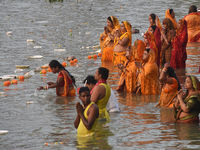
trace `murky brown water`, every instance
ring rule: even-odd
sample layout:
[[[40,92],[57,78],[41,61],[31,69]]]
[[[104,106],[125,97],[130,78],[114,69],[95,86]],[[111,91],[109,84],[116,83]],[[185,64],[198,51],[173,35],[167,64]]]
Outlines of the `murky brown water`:
[[[60,98],[56,96],[54,89],[37,92],[37,96],[34,95],[35,89],[41,85],[45,85],[44,81],[55,81],[57,76],[49,72],[45,77],[36,72],[36,75],[16,85],[12,85],[8,87],[0,87],[0,91],[4,91],[6,96],[0,96],[0,130],[9,130],[9,133],[5,135],[0,135],[0,149],[64,149],[124,149],[200,149],[200,133],[198,125],[174,124],[174,121],[172,109],[162,109],[154,107],[158,101],[160,95],[150,96],[141,96],[130,93],[120,92],[116,92],[122,113],[110,114],[112,120],[106,124],[103,122],[98,123],[96,138],[77,139],[75,130],[73,123],[76,116],[75,104],[79,100],[77,96],[72,98]],[[66,67],[76,78],[78,86],[83,86],[82,81],[86,76],[95,72],[98,67],[102,65],[108,67],[111,73],[109,79],[109,83],[114,90],[118,83],[119,77],[115,68],[109,63],[101,64],[100,57],[96,60],[92,60],[84,59],[93,51],[91,46],[98,45],[100,32],[103,32],[103,26],[106,25],[106,18],[110,15],[114,15],[121,21],[125,19],[129,21],[134,28],[138,28],[141,32],[145,32],[149,25],[148,18],[148,14],[155,12],[163,21],[165,9],[174,8],[176,15],[176,19],[182,18],[187,14],[189,6],[193,4],[199,5],[198,0],[159,1],[155,0],[148,2],[143,0],[131,1],[127,1],[79,0],[64,0],[60,2],[38,1],[34,0],[30,1],[24,0],[2,0],[0,3],[1,12],[0,21],[0,47],[1,51],[0,60],[0,65],[1,69],[0,76],[10,74],[14,74],[15,65],[30,65],[30,69],[23,70],[24,72],[46,64],[52,59],[56,59],[63,63],[63,58],[72,55],[76,56],[80,67],[70,66]],[[200,79],[199,72],[200,44],[189,45],[187,50],[188,56],[186,70],[176,70],[179,79],[182,85],[187,74],[195,74]],[[44,59],[28,59],[34,55],[42,55]],[[132,40],[143,39],[139,34],[134,34]],[[64,52],[58,52],[53,50],[60,48],[67,50]],[[12,36],[6,36],[6,31],[12,31]],[[27,43],[27,39],[33,39],[36,43]],[[33,104],[26,105],[26,101],[33,101]],[[34,46],[42,46],[42,48],[34,48]],[[70,35],[69,29],[73,35]],[[0,84],[4,84],[1,80]]]

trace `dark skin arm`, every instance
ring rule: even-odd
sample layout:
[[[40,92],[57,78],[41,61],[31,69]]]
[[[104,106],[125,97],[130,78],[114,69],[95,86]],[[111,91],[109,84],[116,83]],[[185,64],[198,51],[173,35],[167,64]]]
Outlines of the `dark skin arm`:
[[[160,82],[163,83],[173,84],[173,78],[168,77],[165,75],[167,75],[165,71],[162,71],[159,78]],[[170,64],[168,61],[167,63],[165,63],[164,68],[166,71],[167,69],[170,65]]]
[[[186,105],[183,100],[183,96],[184,98],[182,89],[180,90],[179,91],[177,95],[178,100],[180,104],[181,109],[185,112],[188,113],[191,111],[186,107]]]
[[[79,125],[80,121],[80,117],[78,113],[78,112],[77,110],[77,115],[75,120],[74,123],[74,127],[77,129]],[[76,103],[76,105],[77,105],[77,104]]]
[[[103,85],[99,85],[95,87],[93,92],[91,96],[91,101],[95,103],[96,104],[98,100],[103,99],[101,98],[105,97],[106,90],[104,86]]]
[[[82,120],[82,121],[88,131],[89,130],[91,129],[96,118],[98,118],[99,114],[99,110],[97,106],[93,104],[91,105],[88,111],[88,119],[85,118],[83,113],[84,111],[83,107],[81,106],[79,102],[77,102],[76,107],[77,110],[79,115]]]

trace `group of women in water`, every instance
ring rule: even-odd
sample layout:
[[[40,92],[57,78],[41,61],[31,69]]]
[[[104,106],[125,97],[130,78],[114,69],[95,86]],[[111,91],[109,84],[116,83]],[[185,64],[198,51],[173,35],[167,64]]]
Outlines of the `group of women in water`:
[[[197,12],[197,6],[192,5],[189,10],[189,14],[182,19],[176,21],[173,9],[166,10],[165,14],[165,18],[161,24],[160,20],[156,14],[149,14],[149,27],[143,36],[145,40],[136,40],[132,46],[132,29],[131,24],[127,21],[122,21],[120,26],[117,18],[113,16],[109,16],[107,19],[107,25],[104,29],[104,31],[100,36],[100,43],[102,54],[101,62],[112,61],[114,66],[118,66],[120,78],[116,91],[124,91],[138,93],[146,95],[151,94],[161,94],[158,104],[155,106],[166,107],[174,107],[175,117],[177,122],[199,122],[198,114],[200,110],[199,88],[199,80],[194,76],[189,76],[186,78],[185,85],[186,92],[184,95],[179,82],[174,70],[174,69],[186,67],[185,62],[187,59],[186,46],[188,42],[200,42],[200,12]]]

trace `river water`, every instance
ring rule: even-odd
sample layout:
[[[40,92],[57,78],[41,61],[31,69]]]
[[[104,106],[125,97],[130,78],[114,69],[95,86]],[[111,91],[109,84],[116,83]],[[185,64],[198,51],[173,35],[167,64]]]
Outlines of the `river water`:
[[[200,134],[199,125],[193,124],[174,124],[173,110],[168,108],[156,108],[154,107],[158,101],[160,95],[148,96],[142,96],[129,93],[114,91],[118,99],[121,111],[121,113],[116,113],[110,114],[112,120],[107,123],[103,122],[99,122],[97,128],[95,137],[80,139],[76,137],[76,130],[73,125],[76,114],[75,103],[80,101],[78,97],[64,98],[57,97],[53,88],[46,91],[39,91],[35,92],[37,87],[44,86],[46,81],[56,81],[57,74],[48,73],[44,76],[38,73],[33,76],[19,83],[8,87],[0,86],[0,92],[5,92],[4,96],[0,96],[0,130],[10,130],[6,135],[0,135],[0,149],[16,150],[31,149],[99,149],[171,149],[200,149]],[[175,1],[171,0],[153,0],[148,2],[144,0],[137,0],[133,1],[123,0],[66,0],[53,2],[53,0],[0,0],[1,13],[0,18],[0,48],[1,52],[0,59],[0,76],[10,74],[14,74],[15,65],[30,65],[30,69],[25,69],[23,73],[48,63],[53,59],[56,59],[62,63],[64,58],[73,55],[78,59],[78,66],[72,66],[68,65],[66,69],[75,76],[77,86],[83,86],[82,81],[87,75],[95,73],[96,69],[102,65],[108,67],[111,73],[108,82],[114,90],[118,83],[119,77],[117,74],[117,69],[108,63],[102,64],[100,58],[89,60],[85,58],[90,54],[94,52],[91,47],[99,44],[99,35],[103,32],[103,28],[106,24],[106,19],[109,15],[113,15],[118,18],[120,22],[126,20],[130,22],[134,28],[140,29],[140,33],[146,31],[149,25],[148,16],[151,12],[158,15],[161,21],[164,19],[165,10],[169,8],[173,8],[175,12],[177,20],[184,17],[187,13],[190,5],[195,4],[198,6],[198,0],[179,0]],[[195,75],[200,79],[199,71],[200,61],[200,44],[190,44],[187,48],[188,60],[186,70],[176,70],[179,80],[183,86],[186,75],[191,74]],[[42,55],[43,59],[30,59],[29,57],[35,55]],[[133,41],[137,39],[142,39],[141,34],[133,34]],[[35,43],[27,43],[27,39],[34,39]],[[54,51],[54,49],[67,49],[63,52]],[[13,31],[11,37],[5,34],[9,31]],[[26,101],[33,101],[33,104],[26,105]],[[42,46],[40,48],[33,46]],[[0,84],[4,84],[1,80]]]

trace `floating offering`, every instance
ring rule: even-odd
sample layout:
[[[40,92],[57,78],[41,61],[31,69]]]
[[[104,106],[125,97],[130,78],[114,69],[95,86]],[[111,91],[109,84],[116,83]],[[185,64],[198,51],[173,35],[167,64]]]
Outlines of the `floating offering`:
[[[27,42],[36,42],[32,39],[27,39]]]
[[[15,65],[17,69],[18,68],[22,69],[26,68],[29,68],[31,66],[29,65]]]
[[[96,51],[96,53],[100,53],[101,51],[101,49],[100,49]]]
[[[87,32],[84,34],[89,35],[90,35],[90,32]]]
[[[49,64],[46,64],[40,67],[43,69],[45,69],[49,68]]]
[[[12,77],[5,76],[1,76],[3,77],[0,77],[0,81],[6,81],[12,79]]]
[[[100,48],[100,45],[95,45],[97,46],[92,46],[93,49],[97,49]]]
[[[54,51],[56,51],[63,52],[67,50],[65,49],[54,49]]]
[[[46,74],[46,70],[45,69],[41,69],[43,70],[39,73],[42,74]]]
[[[64,61],[62,64],[63,67],[66,67],[67,65],[66,61],[65,63]]]
[[[72,60],[71,59],[70,64],[73,64],[75,62]]]
[[[33,101],[29,101],[27,102],[25,103],[27,104],[33,104]]]
[[[91,47],[86,47],[88,49]]]
[[[23,69],[17,69],[13,72],[16,73],[24,72],[23,71]]]
[[[44,57],[41,55],[33,55],[35,56],[31,56],[28,58],[35,59],[40,59]]]
[[[17,80],[13,79],[11,82],[11,84],[17,84],[19,82]]]
[[[97,58],[97,55],[93,55],[93,58]]]
[[[22,74],[21,77],[20,75],[18,79],[21,81],[25,80],[24,79],[24,76]]]
[[[38,49],[42,48],[42,46],[35,46],[32,48]]]
[[[4,95],[5,92],[0,92],[0,96]]]
[[[48,67],[47,72],[52,72],[51,68],[49,68]]]
[[[76,59],[74,59],[75,64],[77,62],[79,61]]]
[[[98,53],[98,56],[101,57],[103,55],[100,53]]]
[[[89,55],[88,58],[89,59],[93,58]]]
[[[12,35],[12,31],[9,31],[5,34],[8,35]]]
[[[8,86],[12,83],[9,81],[5,81],[3,85],[1,86]]]
[[[0,130],[0,134],[6,134],[10,131],[7,130]]]

